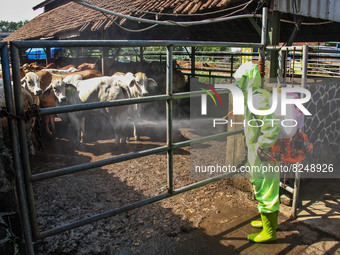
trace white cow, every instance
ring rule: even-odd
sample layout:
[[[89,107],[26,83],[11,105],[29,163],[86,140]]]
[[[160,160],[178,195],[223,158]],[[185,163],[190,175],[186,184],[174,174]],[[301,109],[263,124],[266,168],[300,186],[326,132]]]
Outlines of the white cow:
[[[117,80],[122,82],[123,87],[129,90],[132,98],[138,98],[149,95],[148,88],[158,86],[155,80],[146,77],[145,73],[139,72],[135,74],[129,72],[125,74],[123,73],[115,73],[112,77]],[[140,122],[141,114],[141,104],[134,104],[130,110],[129,116],[132,120],[134,131],[134,137],[136,141],[140,140],[140,137],[138,133],[138,123]]]
[[[33,72],[28,72],[21,80],[22,86],[27,89],[35,96],[41,95],[43,91],[40,87],[40,76],[37,74]]]
[[[104,76],[85,80],[81,80],[81,75],[73,75],[53,80],[49,87],[43,92],[49,94],[52,90],[58,105],[67,105],[84,103],[109,101],[127,98],[130,98],[130,92],[121,86],[121,82],[111,77]],[[115,133],[115,143],[119,144],[121,140],[124,136],[122,135],[124,123],[128,106],[121,106],[117,107],[113,107],[98,109],[96,111],[105,115],[109,121]],[[71,121],[72,125],[76,128],[77,132],[76,143],[83,142],[83,140],[85,129],[85,112],[68,112],[68,117]],[[122,142],[126,142],[124,138]]]

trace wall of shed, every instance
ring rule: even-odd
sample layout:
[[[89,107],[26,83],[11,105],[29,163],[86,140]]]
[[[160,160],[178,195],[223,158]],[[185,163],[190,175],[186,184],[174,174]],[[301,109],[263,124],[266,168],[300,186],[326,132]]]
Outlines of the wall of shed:
[[[289,13],[309,17],[327,20],[340,22],[340,1],[336,0],[274,0],[274,4],[273,6],[274,10],[279,11],[285,13]]]
[[[340,111],[339,113],[340,105],[340,85],[339,87],[340,80],[335,78],[318,78],[313,81],[308,83],[306,87],[312,94],[312,100],[308,102],[307,109],[311,112],[312,116],[305,118],[305,131],[309,137],[309,141],[313,144],[313,151],[308,156],[304,163],[305,164],[333,164],[339,166],[340,164]],[[335,170],[338,169],[334,167]]]

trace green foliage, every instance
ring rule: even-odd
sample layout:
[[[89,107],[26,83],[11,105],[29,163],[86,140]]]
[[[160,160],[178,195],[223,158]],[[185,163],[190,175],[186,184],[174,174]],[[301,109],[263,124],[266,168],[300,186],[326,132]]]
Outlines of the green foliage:
[[[334,47],[338,47],[336,46],[340,43],[334,42],[328,42],[324,44],[326,45],[324,46]]]
[[[13,32],[21,27],[29,21],[27,20],[23,21],[16,22],[10,21],[0,21],[0,32]]]

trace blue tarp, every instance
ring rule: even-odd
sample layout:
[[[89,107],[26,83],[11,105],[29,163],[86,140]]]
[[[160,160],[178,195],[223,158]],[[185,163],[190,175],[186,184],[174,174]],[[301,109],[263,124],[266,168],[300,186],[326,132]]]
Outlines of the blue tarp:
[[[30,48],[25,51],[27,55],[28,59],[46,59],[46,54],[44,48]],[[61,49],[59,48],[51,48],[51,57],[54,58],[54,55]]]

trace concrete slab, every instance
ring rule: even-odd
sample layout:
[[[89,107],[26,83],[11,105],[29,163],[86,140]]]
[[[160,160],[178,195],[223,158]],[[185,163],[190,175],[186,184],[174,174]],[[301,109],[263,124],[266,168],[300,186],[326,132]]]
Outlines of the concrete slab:
[[[222,254],[216,253],[216,249],[222,250],[224,246],[230,252],[225,254],[315,254],[337,254],[340,245],[339,240],[333,238],[327,234],[302,223],[297,220],[293,221],[288,218],[284,213],[280,212],[279,217],[279,225],[280,229],[277,232],[278,241],[268,244],[261,244],[249,242],[246,238],[247,234],[259,232],[261,230],[251,227],[250,222],[255,219],[259,219],[259,215],[255,207],[226,207],[222,208],[218,208],[219,213],[211,216],[204,219],[199,226],[199,232],[205,236],[205,241],[207,241],[207,236],[209,236],[210,241],[205,242],[205,251],[210,251],[206,254]],[[197,247],[197,240],[191,238],[190,242],[186,241],[185,245],[180,247],[186,247],[188,246]],[[282,206],[281,211],[288,212],[287,207]],[[218,202],[215,204],[223,204]]]
[[[302,207],[300,205],[299,217],[295,220],[291,220],[292,207],[281,205],[279,216],[279,229],[276,234],[278,238],[276,242],[266,244],[262,244],[249,242],[246,238],[247,234],[259,232],[261,230],[251,227],[250,221],[260,218],[256,208],[256,203],[244,197],[244,203],[239,202],[232,205],[224,203],[226,198],[220,197],[216,198],[210,206],[217,212],[202,218],[196,229],[185,236],[176,237],[176,243],[169,246],[169,242],[163,244],[158,243],[157,247],[147,251],[142,254],[192,254],[199,255],[207,254],[211,255],[228,254],[271,254],[286,254],[290,255],[305,254],[311,254],[315,255],[322,254],[340,254],[340,238],[338,238],[339,230],[338,196],[339,193],[336,184],[324,183],[320,181],[321,189],[312,183],[310,186],[303,182],[301,191]]]
[[[340,180],[327,180],[329,179],[321,180],[312,179],[302,183],[301,188],[301,195],[300,197],[302,206],[300,208],[298,212],[298,216],[297,220],[312,227],[325,232],[334,236],[340,239]]]
[[[304,250],[302,254],[327,254],[331,255],[336,254],[340,254],[340,245],[339,241],[332,239],[323,239],[309,246]]]

